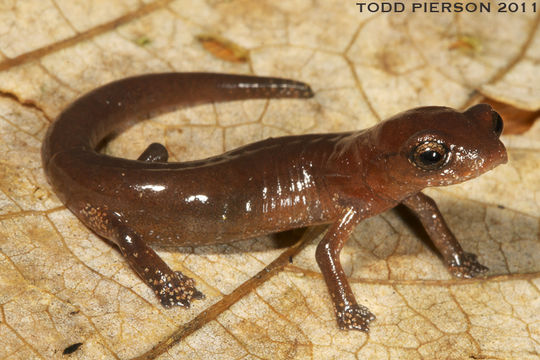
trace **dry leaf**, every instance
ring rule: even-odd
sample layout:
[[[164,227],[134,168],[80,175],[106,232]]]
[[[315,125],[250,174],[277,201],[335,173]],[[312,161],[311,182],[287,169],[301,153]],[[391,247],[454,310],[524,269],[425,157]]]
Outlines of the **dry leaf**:
[[[162,309],[148,287],[132,272],[117,250],[91,233],[60,203],[45,180],[41,166],[40,147],[47,127],[61,109],[81,94],[111,80],[142,73],[165,71],[207,71],[292,77],[312,84],[317,95],[312,100],[255,101],[204,106],[178,111],[138,124],[114,140],[105,150],[112,154],[135,159],[152,140],[165,143],[175,161],[204,157],[270,136],[366,128],[399,111],[419,105],[444,105],[462,108],[480,94],[533,113],[540,109],[540,18],[538,13],[424,13],[378,14],[360,13],[354,2],[268,1],[63,1],[13,0],[0,3],[0,359],[59,358],[102,359],[158,356],[162,359],[288,358],[459,359],[538,359],[540,355],[540,127],[537,122],[523,134],[505,136],[510,163],[466,184],[426,191],[437,200],[446,219],[466,249],[475,252],[491,270],[487,279],[459,280],[451,278],[412,217],[398,209],[362,222],[345,248],[341,257],[357,298],[378,316],[369,333],[338,331],[327,291],[314,258],[315,240],[301,248],[284,249],[265,238],[224,245],[195,248],[156,248],[168,264],[193,276],[207,297],[188,309]],[[247,51],[247,63],[224,61],[207,52],[196,38],[201,33],[219,34]]]
[[[226,61],[237,62],[246,62],[248,59],[248,52],[246,49],[242,48],[230,41],[218,35],[212,34],[200,34],[196,37],[201,43],[205,49],[218,58]]]

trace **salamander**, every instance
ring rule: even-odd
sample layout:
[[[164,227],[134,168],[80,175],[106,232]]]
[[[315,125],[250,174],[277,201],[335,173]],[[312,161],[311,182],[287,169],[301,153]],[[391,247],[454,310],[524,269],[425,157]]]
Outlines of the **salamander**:
[[[191,278],[170,268],[147,244],[162,244],[192,246],[230,242],[312,225],[329,224],[328,230],[316,248],[316,258],[330,293],[339,328],[367,331],[375,316],[364,306],[357,303],[340,262],[340,251],[359,222],[401,204],[410,209],[420,220],[451,274],[460,278],[469,278],[484,274],[489,269],[478,262],[476,255],[464,251],[447,225],[434,201],[420,191],[426,187],[450,185],[471,179],[507,161],[506,150],[499,138],[503,129],[503,120],[488,104],[478,104],[462,112],[439,106],[420,107],[400,113],[368,129],[338,133],[312,134],[269,138],[206,159],[182,162],[168,162],[167,148],[154,142],[135,161],[101,154],[95,149],[111,135],[151,112],[206,103],[251,99],[310,98],[314,94],[307,84],[287,79],[211,73],[159,73],[126,78],[104,85],[82,96],[66,108],[49,127],[42,148],[42,161],[48,180],[61,201],[88,227],[101,236],[114,242],[135,272],[152,288],[163,306],[189,306],[193,300],[205,298]]]

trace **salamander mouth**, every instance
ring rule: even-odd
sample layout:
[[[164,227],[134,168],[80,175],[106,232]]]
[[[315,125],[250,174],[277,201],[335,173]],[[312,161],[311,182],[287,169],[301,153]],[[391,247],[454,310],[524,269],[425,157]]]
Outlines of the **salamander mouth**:
[[[499,139],[495,145],[496,146],[489,146],[483,151],[478,152],[475,159],[468,159],[468,164],[462,164],[466,167],[463,167],[459,170],[450,168],[442,172],[445,176],[442,177],[436,186],[447,186],[462,183],[480,176],[481,175],[488,172],[498,166],[508,162],[508,158],[506,148]],[[435,184],[429,184],[429,186],[433,186]]]
[[[468,179],[476,177],[491,170],[500,165],[506,164],[508,161],[508,157],[506,149],[503,143],[499,139],[497,142],[496,148],[489,152],[484,157],[484,162],[483,166],[479,167],[473,172],[472,176],[468,177]]]
[[[503,164],[505,164],[508,162],[508,158],[507,151],[503,143],[499,140],[498,143],[498,148],[496,152],[497,155],[499,159],[499,161],[494,161],[496,162],[495,166]]]

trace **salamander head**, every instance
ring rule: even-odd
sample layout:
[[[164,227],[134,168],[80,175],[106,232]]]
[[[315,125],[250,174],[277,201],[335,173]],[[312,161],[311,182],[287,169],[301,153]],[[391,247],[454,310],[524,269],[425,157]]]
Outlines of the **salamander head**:
[[[377,167],[384,166],[389,176],[388,180],[399,186],[419,189],[429,186],[449,185],[462,182],[480,175],[507,161],[506,149],[499,139],[503,128],[503,122],[499,114],[486,104],[478,104],[463,112],[444,107],[423,107],[410,110],[399,114],[376,126],[373,130],[370,143],[376,153],[383,154],[377,161]]]

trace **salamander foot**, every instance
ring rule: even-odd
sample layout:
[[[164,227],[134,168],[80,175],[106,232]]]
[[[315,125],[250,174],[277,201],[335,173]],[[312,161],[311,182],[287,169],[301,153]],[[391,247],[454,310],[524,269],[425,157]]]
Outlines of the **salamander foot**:
[[[448,267],[449,271],[456,277],[461,278],[471,278],[476,277],[485,273],[489,270],[487,267],[481,264],[477,260],[477,255],[470,253],[463,253],[461,256],[454,258],[451,262]]]
[[[175,271],[176,277],[171,279],[158,291],[156,291],[156,294],[160,299],[162,305],[167,308],[174,306],[180,306],[189,308],[193,299],[203,299],[205,298],[204,294],[196,289],[194,280],[184,275],[180,271]]]
[[[337,310],[337,317],[338,325],[340,329],[351,330],[359,330],[365,332],[369,332],[369,323],[376,319],[375,315],[370,312],[367,307],[360,305],[353,305],[342,310]]]

